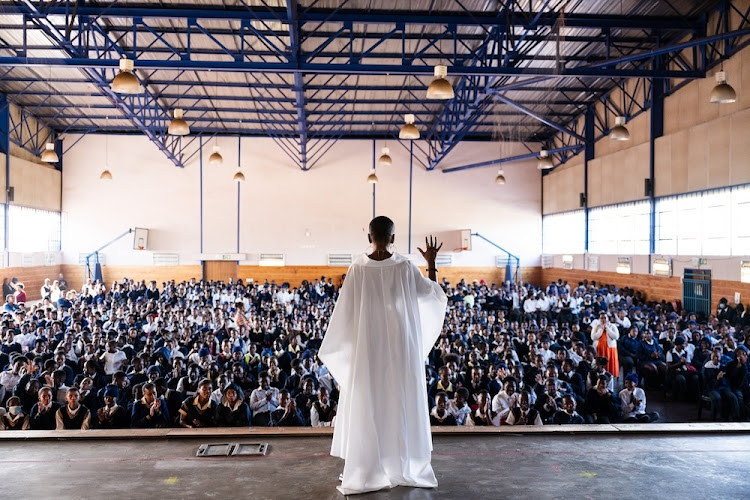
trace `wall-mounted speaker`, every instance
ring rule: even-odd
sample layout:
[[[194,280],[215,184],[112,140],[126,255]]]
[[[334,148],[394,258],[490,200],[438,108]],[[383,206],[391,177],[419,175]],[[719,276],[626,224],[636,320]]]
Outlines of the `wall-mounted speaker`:
[[[650,178],[645,178],[644,181],[644,196],[648,197],[652,196],[653,186],[652,182]]]
[[[579,205],[581,208],[585,207],[586,203],[586,197],[584,193],[579,193]]]
[[[15,187],[11,186],[7,188],[7,202],[9,203],[14,201],[14,188]]]

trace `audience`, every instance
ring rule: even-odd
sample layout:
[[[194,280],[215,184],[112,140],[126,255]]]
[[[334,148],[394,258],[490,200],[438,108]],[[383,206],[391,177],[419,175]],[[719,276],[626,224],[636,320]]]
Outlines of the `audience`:
[[[41,287],[46,299],[32,305],[26,301],[21,283],[4,280],[5,303],[0,324],[0,414],[2,429],[57,429],[235,426],[335,426],[339,386],[316,355],[338,294],[332,278],[320,278],[295,288],[266,281],[151,283],[124,280],[110,284],[87,283],[80,292],[61,288],[59,279]],[[425,377],[432,425],[447,426],[535,425],[625,422],[650,423],[660,416],[646,410],[646,390],[661,389],[670,399],[696,402],[703,396],[711,400],[714,419],[746,421],[750,390],[748,386],[747,347],[750,343],[750,318],[741,304],[734,306],[722,298],[715,314],[704,316],[681,309],[679,302],[648,302],[641,292],[584,282],[572,287],[561,279],[545,287],[442,280],[449,302],[442,333],[429,356]]]

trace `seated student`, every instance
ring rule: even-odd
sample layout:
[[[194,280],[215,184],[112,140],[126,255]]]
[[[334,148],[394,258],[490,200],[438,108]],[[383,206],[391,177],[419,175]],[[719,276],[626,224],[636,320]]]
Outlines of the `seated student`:
[[[697,397],[698,389],[698,375],[691,363],[692,357],[690,353],[685,347],[685,339],[679,334],[674,340],[674,345],[668,352],[666,356],[666,361],[668,368],[668,381],[676,400],[682,401],[687,400],[693,400]]]
[[[270,423],[269,425],[275,427],[298,427],[303,426],[303,418],[301,412],[297,409],[295,400],[291,398],[288,390],[284,389],[279,392],[279,405],[277,409],[271,412]]]
[[[547,423],[551,420],[553,416],[558,410],[562,403],[564,392],[557,390],[557,381],[553,378],[548,378],[545,383],[544,391],[539,394],[537,398],[537,402],[535,406],[536,410],[538,411],[543,422]]]
[[[127,409],[117,403],[119,394],[119,390],[117,386],[113,385],[108,385],[103,390],[104,405],[96,410],[96,417],[93,423],[95,428],[102,429],[122,429],[130,427],[130,416],[127,412]]]
[[[264,427],[269,425],[271,418],[271,412],[275,411],[279,405],[279,389],[270,386],[270,384],[267,372],[263,371],[259,377],[260,386],[252,392],[249,404],[252,414],[252,424],[255,426]]]
[[[52,390],[49,386],[43,386],[38,393],[38,402],[34,404],[30,412],[30,430],[55,430],[56,426],[56,413],[60,406],[57,402],[53,401]]]
[[[576,411],[577,404],[575,395],[567,394],[562,397],[561,408],[556,411],[552,418],[552,423],[560,425],[565,424],[584,424],[585,422],[584,418]]]
[[[639,360],[640,368],[639,372],[644,375],[644,387],[647,383],[649,387],[658,387],[662,385],[667,371],[664,354],[660,345],[653,337],[653,331],[647,328],[644,332],[642,341],[639,345]]]
[[[56,430],[71,430],[75,429],[82,430],[88,430],[90,425],[90,411],[80,403],[80,393],[78,388],[74,387],[67,388],[66,405],[58,409],[55,416],[56,422]]]
[[[438,375],[439,377],[437,382],[431,389],[429,395],[434,399],[438,392],[444,392],[449,399],[454,397],[455,387],[450,378],[450,371],[447,366],[442,366],[438,371]]]
[[[590,414],[591,423],[604,424],[609,424],[615,418],[616,414],[614,405],[620,403],[615,401],[612,392],[608,387],[610,383],[609,377],[605,374],[598,377],[595,387],[589,389],[586,399],[586,406]]]
[[[608,357],[600,356],[595,359],[593,367],[589,372],[587,379],[587,389],[592,389],[597,385],[599,377],[604,376],[607,378],[607,388],[610,392],[614,392],[614,377],[607,370],[607,366],[609,362]]]
[[[156,428],[169,426],[169,415],[166,404],[163,399],[157,397],[155,385],[149,381],[141,386],[143,396],[133,403],[131,418],[131,427],[138,428]]]
[[[79,392],[80,396],[79,399],[82,405],[86,407],[92,415],[98,408],[97,394],[93,386],[93,379],[86,377],[81,380],[79,387]]]
[[[220,427],[248,427],[250,424],[250,411],[249,407],[244,401],[244,394],[241,388],[233,384],[228,384],[224,387],[222,399],[216,409],[215,416],[215,426]]]
[[[478,395],[477,409],[472,412],[471,416],[467,420],[466,426],[491,426],[495,425],[492,418],[490,395],[487,390],[481,390]]]
[[[625,377],[625,388],[619,392],[619,397],[621,406],[623,422],[628,423],[650,423],[660,418],[657,412],[646,413],[646,396],[644,391],[638,386],[639,378],[636,373],[628,373]]]
[[[447,402],[448,398],[446,392],[438,392],[435,397],[436,405],[430,412],[430,426],[456,426],[457,424],[455,417],[447,410]]]
[[[735,351],[735,360],[730,362],[726,367],[726,384],[721,391],[721,395],[728,412],[730,420],[738,419],[741,420],[745,418],[745,408],[744,406],[745,396],[748,392],[748,349],[743,345],[739,345]]]
[[[30,417],[22,411],[21,399],[17,396],[11,396],[6,403],[7,412],[0,417],[0,430],[28,430],[30,427]]]
[[[302,380],[302,391],[297,394],[295,398],[296,406],[302,413],[305,425],[310,425],[311,421],[311,410],[313,405],[318,399],[318,398],[314,391],[315,384],[313,379],[314,375],[310,374],[305,376]]]
[[[168,383],[167,379],[160,377],[153,382],[155,387],[157,397],[162,398],[166,404],[167,411],[169,416],[170,425],[178,425],[180,416],[179,411],[183,401],[185,400],[185,396],[175,390],[168,388]]]
[[[712,412],[711,419],[716,420],[718,415],[725,416],[721,394],[722,390],[726,384],[725,373],[721,364],[721,354],[720,350],[712,350],[710,354],[710,359],[706,361],[701,370],[701,377],[703,381],[703,394],[712,400]]]
[[[517,383],[515,378],[509,375],[503,382],[503,390],[498,393],[492,400],[492,404],[491,408],[495,425],[499,425],[506,419],[512,408],[518,406],[519,397],[517,390]]]
[[[462,426],[468,425],[469,416],[472,411],[467,402],[469,395],[469,389],[462,387],[456,391],[455,398],[449,401],[447,405],[447,410],[456,418],[457,425]],[[479,391],[487,391],[487,389],[479,389]]]
[[[328,390],[324,387],[321,386],[318,391],[317,397],[317,401],[314,402],[310,410],[310,422],[312,427],[334,427],[336,411],[335,405],[331,405],[328,395]]]
[[[520,396],[519,402],[519,406],[512,408],[505,423],[511,425],[529,425],[542,426],[543,424],[541,417],[538,411],[530,405],[530,395],[528,391],[523,391]]]
[[[183,402],[179,411],[180,417],[180,426],[188,428],[210,427],[214,425],[217,404],[211,400],[212,385],[208,379],[202,379],[198,384],[198,389],[195,397],[187,397]]]

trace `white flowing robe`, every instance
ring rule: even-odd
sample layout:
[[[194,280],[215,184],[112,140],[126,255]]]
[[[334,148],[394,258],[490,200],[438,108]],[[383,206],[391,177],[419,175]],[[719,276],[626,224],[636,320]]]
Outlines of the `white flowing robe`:
[[[425,377],[425,360],[439,336],[445,316],[447,297],[438,284],[424,277],[416,266],[401,255],[394,254],[388,259],[377,262],[362,254],[350,267],[318,355],[341,387],[331,454],[345,460],[342,484],[338,489],[346,495],[397,486],[436,487],[437,483],[431,464],[432,442],[427,404]]]

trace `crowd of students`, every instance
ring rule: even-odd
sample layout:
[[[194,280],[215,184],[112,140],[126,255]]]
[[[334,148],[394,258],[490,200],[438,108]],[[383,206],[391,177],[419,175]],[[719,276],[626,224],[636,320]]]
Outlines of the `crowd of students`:
[[[332,278],[320,278],[296,288],[265,282],[206,283],[197,281],[158,284],[125,280],[106,286],[101,283],[86,284],[81,291],[42,288],[43,300],[30,307],[6,296],[0,331],[0,429],[57,429],[237,426],[335,426],[338,386],[317,355],[338,292]],[[679,303],[650,303],[637,291],[584,282],[572,287],[561,280],[546,287],[462,281],[454,284],[442,281],[449,300],[443,332],[424,367],[432,424],[477,426],[652,422],[660,415],[647,411],[645,387],[662,388],[675,399],[695,400],[702,395],[711,400],[715,418],[743,420],[748,416],[747,348],[750,344],[750,315],[722,299],[716,314],[706,317],[680,309]]]

